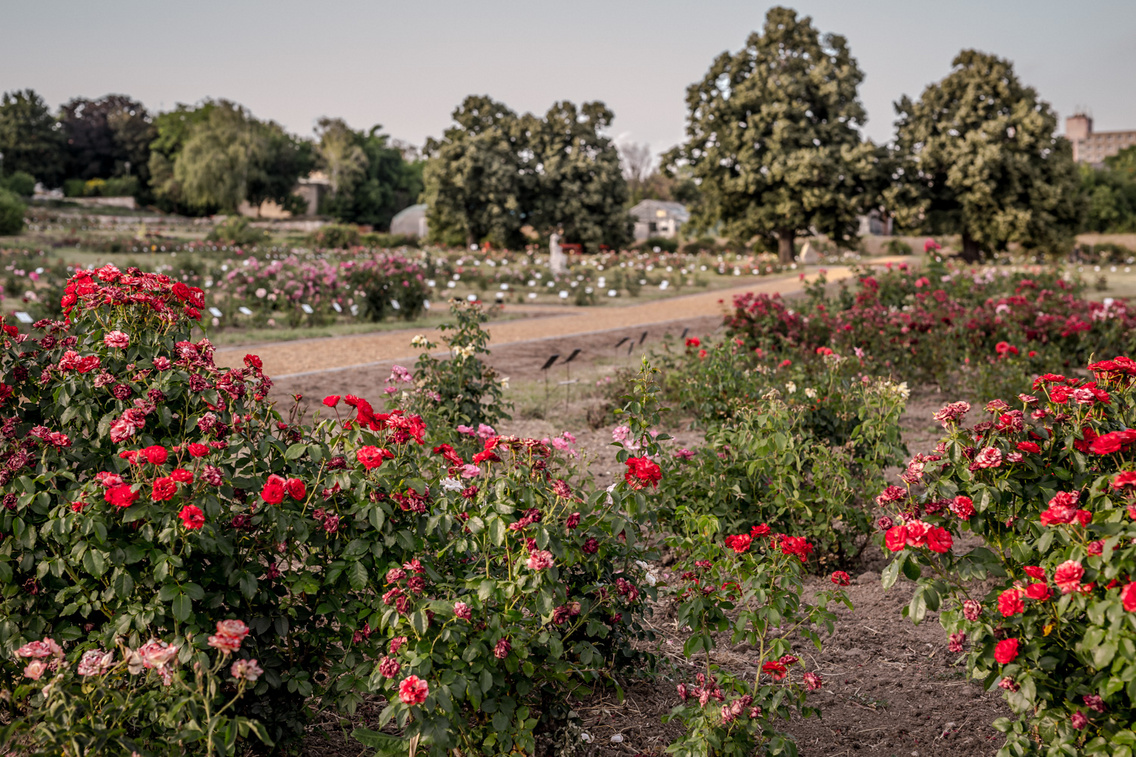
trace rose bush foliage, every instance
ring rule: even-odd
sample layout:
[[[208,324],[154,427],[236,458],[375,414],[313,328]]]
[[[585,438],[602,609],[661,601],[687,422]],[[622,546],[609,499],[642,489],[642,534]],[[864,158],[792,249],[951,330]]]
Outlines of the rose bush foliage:
[[[0,369],[0,471],[5,491],[0,519],[0,647],[7,652],[48,635],[64,644],[86,637],[108,649],[120,641],[134,648],[151,636],[209,636],[209,618],[226,613],[245,618],[251,631],[243,646],[265,671],[241,701],[239,715],[261,719],[274,742],[294,735],[316,705],[351,712],[368,692],[381,692],[392,702],[385,715],[439,754],[459,741],[468,749],[526,748],[535,726],[552,729],[565,691],[602,680],[607,672],[633,658],[628,642],[639,633],[639,601],[606,589],[619,579],[637,583],[642,546],[632,525],[646,507],[644,492],[582,492],[553,449],[537,441],[486,435],[437,445],[421,416],[401,411],[378,412],[361,397],[329,398],[324,420],[311,427],[279,415],[266,396],[272,384],[253,355],[239,368],[218,368],[208,339],[191,340],[203,293],[166,277],[109,266],[73,277],[62,300],[69,320],[38,322],[30,333],[6,325]],[[426,683],[408,701],[400,697],[401,684],[411,675]],[[14,686],[22,674],[8,669],[3,686]]]
[[[1047,373],[1035,379],[1031,392],[989,403],[981,420],[968,429],[962,424],[970,405],[954,402],[935,415],[950,433],[933,455],[914,458],[902,476],[906,485],[889,487],[877,500],[891,513],[884,517],[885,545],[895,556],[883,575],[885,587],[892,585],[901,573],[918,582],[905,614],[918,623],[928,610],[938,610],[953,652],[965,651],[968,670],[989,688],[1001,687],[1017,718],[994,724],[1008,735],[1002,755],[1063,754],[1131,754],[1136,742],[1136,471],[1132,463],[1136,431],[1136,362],[1120,357],[1089,364],[1090,379]],[[964,552],[954,541],[968,530],[984,543]]]

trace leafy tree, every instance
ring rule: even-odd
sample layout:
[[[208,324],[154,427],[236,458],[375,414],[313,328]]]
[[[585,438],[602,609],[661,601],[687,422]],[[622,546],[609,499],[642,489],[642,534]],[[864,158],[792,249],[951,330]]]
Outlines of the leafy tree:
[[[18,235],[23,231],[26,206],[17,195],[4,188],[0,188],[0,236],[9,235]]]
[[[905,97],[896,105],[898,181],[888,192],[888,203],[903,226],[963,235],[963,258],[973,262],[1014,242],[1031,248],[1054,249],[1071,243],[1082,208],[1078,195],[1078,179],[1068,140],[1055,135],[1056,117],[1049,104],[1039,99],[1035,90],[1020,83],[1010,61],[973,50],[964,50],[954,59],[950,75],[926,88],[917,102]]]
[[[332,187],[332,194],[325,209],[340,220],[348,223],[367,224],[377,228],[388,228],[393,217],[397,212],[415,203],[422,191],[422,162],[409,162],[377,124],[365,133],[351,130],[341,119],[321,119],[318,129],[320,164],[328,174]]]
[[[149,183],[150,143],[155,139],[155,130],[149,113],[142,104],[124,95],[108,95],[96,100],[75,98],[63,106],[60,121],[63,133],[67,141],[67,176],[81,179],[106,178],[130,174],[137,175],[143,184]]]
[[[862,139],[858,130],[866,116],[856,92],[863,76],[842,35],[820,35],[808,17],[799,18],[794,10],[775,6],[768,12],[763,31],[751,33],[744,48],[735,54],[721,53],[703,79],[687,89],[687,141],[664,156],[664,166],[671,171],[685,164],[696,179],[701,197],[692,217],[695,228],[719,228],[724,235],[745,240],[757,235],[777,239],[781,261],[791,261],[795,236],[818,231],[846,243],[854,238],[858,216],[868,203],[878,167],[879,150]]]
[[[250,177],[264,156],[264,144],[251,116],[242,106],[223,100],[217,102],[205,120],[193,126],[175,161],[173,175],[187,202],[199,208],[216,208],[229,213],[235,213],[239,205],[248,198]]]
[[[293,193],[298,180],[311,172],[316,164],[315,146],[310,141],[291,135],[275,122],[254,122],[254,129],[259,145],[249,177],[246,200],[259,209],[262,202],[273,201],[286,210],[299,214],[306,212],[306,203]]]
[[[149,170],[151,179],[151,187],[158,205],[165,210],[186,215],[206,213],[215,210],[190,206],[174,173],[175,164],[194,127],[207,121],[217,104],[212,101],[206,101],[199,106],[177,105],[174,110],[159,114],[152,120],[156,136],[150,146]]]
[[[2,170],[6,173],[22,171],[32,175],[49,186],[57,186],[64,176],[65,139],[55,118],[42,98],[31,89],[6,93],[0,99],[0,151],[3,155]]]
[[[264,201],[271,200],[293,210],[292,191],[299,177],[307,174],[315,165],[314,149],[310,143],[290,135],[275,122],[260,122],[238,104],[218,99],[195,107],[181,105],[155,119],[156,138],[151,144],[150,166],[155,194],[163,203],[176,209],[199,213],[222,211],[234,214],[243,201],[258,206]]]
[[[538,233],[545,235],[562,227],[565,239],[595,250],[604,245],[617,248],[631,242],[632,220],[627,212],[628,188],[621,169],[619,152],[604,133],[615,116],[602,102],[586,103],[579,107],[566,101],[552,105],[542,121],[526,115],[529,126],[525,131],[531,144],[531,162],[535,164],[532,174],[535,186],[529,223]]]
[[[484,96],[470,96],[452,113],[455,125],[446,130],[441,140],[428,139],[424,149],[428,159],[423,174],[430,237],[438,241],[474,243],[486,239],[499,246],[514,247],[522,245],[524,240],[521,230],[528,220],[526,211],[530,210],[531,177],[524,176],[522,153],[529,149],[518,115],[504,105]]]
[[[1081,228],[1085,231],[1105,233],[1127,233],[1136,232],[1136,147],[1129,147],[1106,159],[1104,167],[1099,169],[1086,165],[1081,166],[1081,189],[1087,208],[1085,220]]]
[[[358,135],[340,118],[333,119],[325,117],[318,122],[316,130],[318,141],[317,151],[321,166],[327,174],[333,196],[338,196],[341,192],[349,193],[366,171],[367,155],[359,144]]]
[[[602,103],[587,103],[578,107],[567,101],[554,105],[542,119],[527,113],[521,117],[502,104],[483,96],[469,96],[453,114],[455,123],[438,141],[429,140],[425,148],[429,159],[424,169],[425,199],[431,235],[436,240],[475,242],[486,240],[498,245],[515,248],[526,241],[522,229],[527,226],[544,235],[563,227],[566,239],[594,249],[602,243],[617,247],[630,239],[631,222],[624,209],[628,196],[617,149],[603,133],[614,116]]]

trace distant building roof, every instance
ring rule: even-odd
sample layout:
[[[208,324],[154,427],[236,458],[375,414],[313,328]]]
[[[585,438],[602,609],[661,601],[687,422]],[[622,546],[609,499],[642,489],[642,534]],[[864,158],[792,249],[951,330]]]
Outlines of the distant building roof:
[[[391,219],[390,234],[424,237],[427,235],[426,213],[427,204],[417,204],[406,208],[399,212]]]
[[[630,209],[630,214],[637,220],[650,222],[658,218],[673,218],[681,224],[689,221],[690,213],[682,203],[677,202],[648,199],[640,202]]]

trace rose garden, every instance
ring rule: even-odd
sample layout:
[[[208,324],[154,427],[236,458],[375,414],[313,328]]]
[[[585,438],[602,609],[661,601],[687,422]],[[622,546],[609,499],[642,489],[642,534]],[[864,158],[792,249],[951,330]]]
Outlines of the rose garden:
[[[911,595],[902,614],[913,624],[937,615],[942,649],[961,673],[1005,697],[1004,752],[1126,753],[1132,743],[1136,668],[1136,470],[1129,470],[1136,361],[1130,360],[1133,313],[1123,301],[1094,302],[1077,276],[1041,266],[967,268],[943,261],[930,244],[923,264],[869,269],[837,288],[818,279],[793,301],[762,295],[737,297],[717,332],[652,350],[640,369],[619,369],[594,398],[606,414],[623,474],[601,481],[573,449],[573,435],[535,440],[507,434],[510,394],[486,362],[489,348],[481,303],[454,303],[444,348],[426,343],[416,366],[391,373],[399,391],[322,398],[314,415],[273,392],[273,381],[252,353],[238,367],[220,368],[201,326],[206,292],[171,277],[108,264],[36,285],[59,296],[57,315],[19,326],[5,321],[1,378],[4,499],[0,515],[6,744],[22,753],[237,753],[294,749],[318,713],[339,712],[359,747],[385,753],[540,753],[587,748],[574,706],[644,680],[671,699],[662,715],[672,754],[796,753],[790,721],[814,713],[813,692],[840,688],[812,661],[851,604],[845,590],[870,554],[887,554],[882,585]],[[899,425],[910,386],[938,386],[944,397],[937,445],[908,457]],[[660,647],[659,617],[675,626],[681,649]],[[670,433],[692,423],[701,443],[679,448]],[[741,646],[746,664],[725,663],[718,653]]]
[[[4,91],[0,103],[0,756],[162,755],[747,757],[751,755],[1132,756],[1136,746],[1136,258],[1136,132],[1100,132],[1078,111],[1059,136],[1057,111],[995,54],[962,48],[942,78],[894,102],[894,135],[871,140],[858,90],[865,77],[847,43],[791,9],[774,6],[737,51],[721,53],[686,90],[685,138],[661,154],[630,141],[605,103],[557,100],[543,113],[518,112],[486,95],[468,95],[420,147],[325,114],[305,137],[223,98],[152,113],[132,96],[75,97],[54,112],[34,89]],[[323,63],[323,51],[288,63],[295,77]],[[509,48],[477,35],[475,62]]]

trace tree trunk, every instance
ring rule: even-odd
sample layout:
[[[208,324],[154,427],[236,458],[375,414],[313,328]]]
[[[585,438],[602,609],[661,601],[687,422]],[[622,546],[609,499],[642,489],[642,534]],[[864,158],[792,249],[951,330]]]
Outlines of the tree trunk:
[[[982,252],[977,242],[973,239],[964,231],[962,235],[962,240],[963,248],[961,256],[964,261],[968,263],[976,263],[981,261],[982,257]]]
[[[780,229],[777,233],[778,239],[779,257],[781,264],[789,264],[793,262],[794,258],[794,242],[795,234],[793,229]]]

